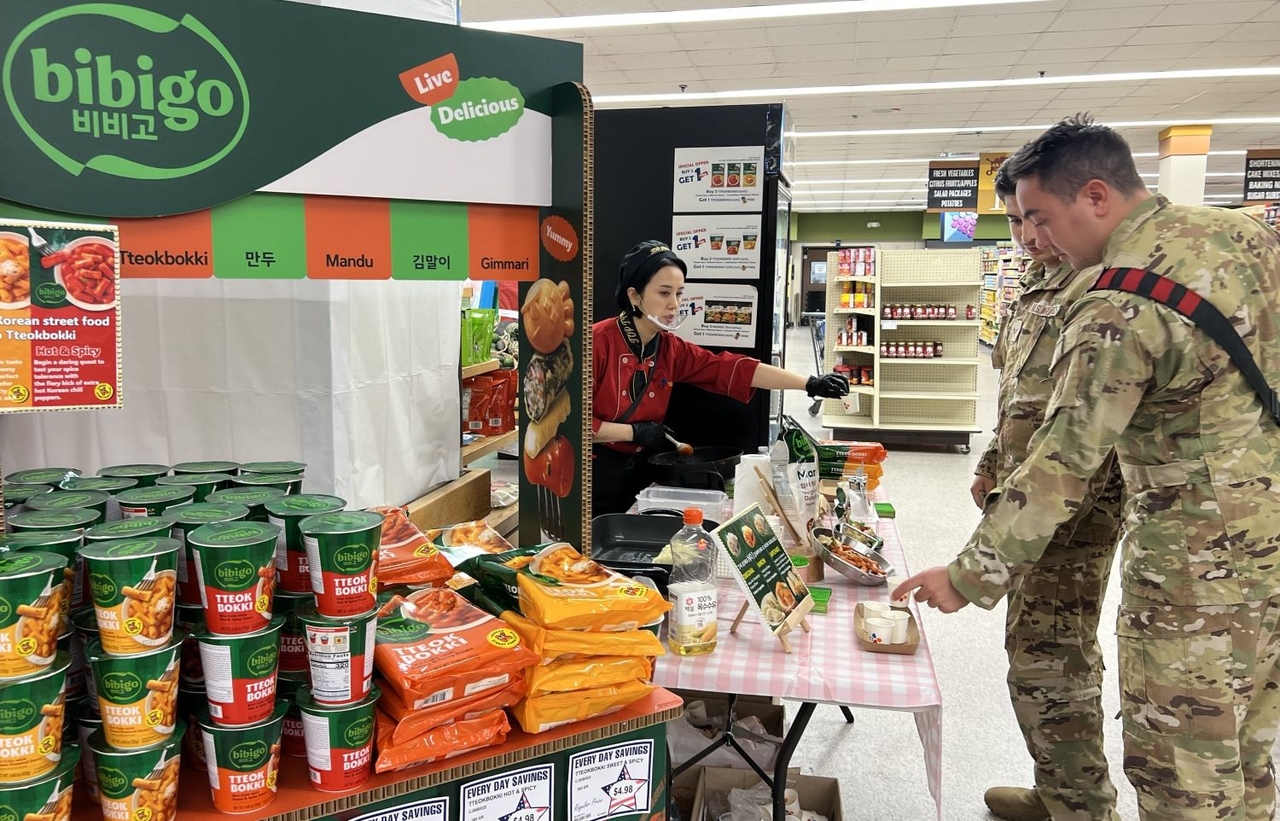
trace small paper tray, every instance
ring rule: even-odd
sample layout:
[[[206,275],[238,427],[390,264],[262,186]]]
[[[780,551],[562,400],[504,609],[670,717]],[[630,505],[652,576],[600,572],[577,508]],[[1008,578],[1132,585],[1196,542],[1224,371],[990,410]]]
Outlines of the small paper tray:
[[[914,614],[909,610],[903,610],[909,615],[907,639],[905,643],[901,644],[875,643],[871,640],[865,625],[865,613],[863,604],[859,603],[856,607],[854,618],[856,635],[863,650],[870,652],[909,655],[913,654],[918,650],[920,642],[920,633]]]

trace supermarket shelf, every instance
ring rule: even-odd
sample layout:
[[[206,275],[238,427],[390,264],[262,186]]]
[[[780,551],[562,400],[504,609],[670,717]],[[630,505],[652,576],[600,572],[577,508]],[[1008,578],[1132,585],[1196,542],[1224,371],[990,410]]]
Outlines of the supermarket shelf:
[[[500,363],[496,358],[470,366],[466,366],[462,368],[462,378],[465,379],[485,374],[499,369]]]
[[[877,278],[872,276],[836,276],[833,281],[841,283],[848,282],[867,283],[874,284],[877,280]]]
[[[854,394],[868,396],[875,396],[875,387],[867,385],[859,385],[851,384],[849,388],[850,394]]]
[[[891,417],[881,417],[879,429],[894,430],[949,433],[979,433],[983,430],[975,425],[957,425],[953,423],[935,423],[931,424],[905,420],[896,421]]]
[[[838,353],[856,353],[872,355],[876,354],[876,349],[874,347],[866,346],[848,346],[844,347],[837,347],[833,350]]]
[[[937,357],[933,358],[880,358],[881,365],[940,365],[973,366],[980,364],[980,360],[976,358],[958,358]]]
[[[901,392],[890,390],[881,389],[880,399],[935,400],[976,401],[979,397],[977,393],[942,392],[917,392],[905,391]]]
[[[852,314],[868,316],[876,316],[879,312],[874,308],[839,308],[834,310],[830,313],[837,315],[847,315]]]
[[[912,319],[899,319],[897,320],[887,320],[884,322],[889,322],[896,323],[900,326],[938,326],[961,327],[975,327],[979,325],[979,320],[968,320]],[[883,328],[886,330],[893,330],[889,328]]]
[[[518,436],[518,430],[513,430],[501,435],[492,437],[486,437],[462,448],[461,460],[463,467],[516,441]]]
[[[918,282],[896,283],[881,282],[881,288],[932,288],[955,287],[974,288],[984,286],[984,280],[977,280],[975,281],[941,282]]]
[[[492,511],[486,519],[490,527],[501,535],[506,536],[515,531],[519,524],[519,504],[515,503],[507,507]]]
[[[874,427],[871,416],[866,414],[823,414],[821,418],[823,427],[834,429],[845,428],[857,428],[861,429]]]

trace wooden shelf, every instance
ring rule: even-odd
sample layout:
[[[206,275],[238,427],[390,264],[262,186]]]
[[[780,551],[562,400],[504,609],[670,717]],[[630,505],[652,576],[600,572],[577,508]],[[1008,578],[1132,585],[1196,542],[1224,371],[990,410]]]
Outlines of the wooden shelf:
[[[501,535],[506,536],[514,531],[519,525],[519,502],[504,508],[492,511],[486,518],[487,524]]]
[[[517,440],[518,434],[517,429],[501,435],[492,437],[486,437],[462,448],[462,465],[465,466],[498,450]]]
[[[881,288],[933,288],[954,287],[973,288],[980,287],[984,284],[984,280],[979,280],[975,281],[943,282],[913,282],[893,283],[881,282]]]
[[[485,374],[499,369],[499,362],[496,358],[490,360],[462,368],[462,378],[465,379]]]

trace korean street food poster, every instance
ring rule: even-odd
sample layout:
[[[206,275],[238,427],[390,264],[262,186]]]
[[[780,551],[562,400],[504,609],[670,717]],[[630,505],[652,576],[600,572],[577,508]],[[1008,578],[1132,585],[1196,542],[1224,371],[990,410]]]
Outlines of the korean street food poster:
[[[810,594],[807,587],[795,570],[786,551],[757,503],[715,530],[715,534],[728,553],[737,577],[749,600],[760,613],[769,630],[776,634],[794,613],[802,615],[811,609]]]
[[[115,226],[9,221],[0,220],[0,412],[120,407],[121,364],[119,290],[118,231]]]

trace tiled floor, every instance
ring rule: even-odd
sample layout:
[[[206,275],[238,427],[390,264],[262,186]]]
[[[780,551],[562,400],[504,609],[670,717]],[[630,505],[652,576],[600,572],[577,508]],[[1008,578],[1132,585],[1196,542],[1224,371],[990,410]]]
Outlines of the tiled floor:
[[[982,797],[987,786],[1031,784],[1031,765],[1010,707],[1004,681],[1007,665],[1003,647],[1004,606],[989,612],[971,606],[952,616],[928,610],[921,619],[932,650],[943,698],[944,819],[959,821],[989,818]],[[923,821],[935,817],[914,722],[909,714],[855,709],[856,724],[847,726],[836,707],[820,707],[803,739],[794,761],[808,773],[838,777],[842,785],[845,821]],[[948,562],[965,543],[980,516],[968,493],[974,467],[990,435],[974,435],[969,456],[952,449],[893,447],[885,466],[885,487],[897,511],[898,525],[912,571]],[[1121,817],[1137,819],[1133,790],[1123,778],[1114,664],[1115,644],[1111,620],[1115,610],[1117,585],[1112,584],[1100,634],[1108,666],[1105,694],[1107,753],[1120,797]],[[987,349],[983,348],[984,364],[979,370],[979,425],[989,431],[995,420],[996,373],[985,364]],[[788,369],[812,374],[814,359],[807,329],[791,330],[788,339]],[[803,396],[789,396],[786,408],[795,418],[822,430],[807,412],[809,401]]]

